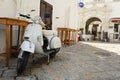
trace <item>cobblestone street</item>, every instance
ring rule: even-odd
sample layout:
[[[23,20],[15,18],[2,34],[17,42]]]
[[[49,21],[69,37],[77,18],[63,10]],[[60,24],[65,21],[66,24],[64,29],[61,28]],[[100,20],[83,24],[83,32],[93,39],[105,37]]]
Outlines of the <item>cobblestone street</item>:
[[[32,62],[32,58],[30,57],[28,65],[25,71],[21,75],[17,75],[16,71],[16,67],[17,59],[15,58],[11,58],[10,61],[10,67],[5,67],[5,62],[4,58],[0,57],[0,80],[120,80],[120,44],[118,43],[112,43],[94,42],[81,42],[74,45],[67,47],[62,47],[62,48],[55,58],[50,60],[50,64],[48,66],[47,63],[47,59],[46,57],[42,58],[38,55],[35,56],[35,60],[36,61]]]

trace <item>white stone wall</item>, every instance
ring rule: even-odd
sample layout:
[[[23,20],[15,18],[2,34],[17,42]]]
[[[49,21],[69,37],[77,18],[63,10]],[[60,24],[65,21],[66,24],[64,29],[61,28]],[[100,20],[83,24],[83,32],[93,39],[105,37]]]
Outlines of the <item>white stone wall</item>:
[[[90,3],[85,2],[85,4],[84,8],[79,8],[78,6],[79,16],[79,26],[80,28],[84,28],[84,32],[85,34],[85,29],[86,21],[92,17],[96,17],[100,19],[102,22],[101,26],[102,24],[102,31],[108,32],[109,34],[113,32],[113,29],[108,27],[112,25],[112,26],[115,25],[110,22],[110,18],[119,17],[120,19],[120,11],[118,10],[120,7],[120,1],[118,2],[117,2],[107,1],[107,0],[103,3],[99,4],[98,2],[95,7],[95,3],[89,2]]]

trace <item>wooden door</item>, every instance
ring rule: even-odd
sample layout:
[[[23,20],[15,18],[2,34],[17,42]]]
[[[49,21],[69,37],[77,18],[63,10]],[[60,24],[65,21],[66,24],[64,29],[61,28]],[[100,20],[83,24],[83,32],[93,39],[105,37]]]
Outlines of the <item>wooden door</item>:
[[[93,36],[94,34],[94,41],[96,39],[97,35],[97,27],[100,25],[96,24],[93,24],[92,31]]]
[[[40,5],[40,15],[43,21],[46,25],[46,28],[50,30],[52,29],[52,12],[53,6],[45,1],[43,0],[41,0]]]

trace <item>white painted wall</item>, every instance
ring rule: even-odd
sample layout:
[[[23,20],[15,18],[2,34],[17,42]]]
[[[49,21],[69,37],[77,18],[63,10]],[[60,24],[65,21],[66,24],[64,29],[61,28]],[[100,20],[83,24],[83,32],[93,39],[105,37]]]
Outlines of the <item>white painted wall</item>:
[[[78,25],[78,21],[77,20],[78,18],[76,0],[53,0],[53,29],[55,29],[59,27],[67,27],[77,29]],[[56,17],[59,17],[59,19],[56,19]]]
[[[47,2],[52,5],[53,5],[54,0],[44,0]]]
[[[47,2],[51,4],[52,6],[53,4],[53,14],[52,16],[53,18],[52,23],[53,21],[52,26],[53,29],[57,29],[57,27],[67,27],[76,28],[77,26],[77,9],[76,0],[44,0]],[[40,0],[19,0],[17,1],[18,3],[17,13],[21,13],[28,14],[28,13],[32,15],[32,16],[39,15],[40,9]],[[31,13],[30,11],[33,9],[37,10],[36,11]],[[59,17],[59,19],[56,19],[56,17]],[[29,1],[29,5],[28,3]]]
[[[16,0],[0,0],[0,17],[8,17],[15,18],[16,14],[16,8],[17,4],[16,6]],[[0,25],[0,46],[1,44],[0,49],[0,53],[3,53],[5,50],[5,25]],[[15,32],[12,33],[17,34]],[[15,39],[15,36],[14,37]],[[14,42],[14,41],[13,40],[13,42]]]
[[[112,11],[110,14],[109,19],[114,18],[120,18],[120,10],[119,12],[120,6],[120,1],[118,2],[116,2],[112,3],[114,2],[109,2],[109,5]],[[112,40],[114,31],[114,23],[110,22],[110,19],[109,22],[110,23],[109,26],[113,26],[113,28],[108,28],[108,31],[110,40]]]
[[[0,17],[9,17],[14,18],[16,13],[16,1],[14,0],[0,0]],[[1,27],[2,26],[4,25],[0,25],[0,27],[0,29],[6,29],[3,27]]]
[[[0,0],[0,17],[15,17],[16,11],[16,1],[14,0]]]
[[[69,17],[70,13],[69,15],[70,9],[69,8],[70,4],[70,0],[61,0],[57,1],[59,0],[54,0],[53,3],[53,29],[56,29],[58,27],[68,27],[68,22],[69,24],[68,19],[69,21]],[[56,17],[59,17],[57,20]]]
[[[75,5],[75,0],[74,1],[72,0],[58,0],[60,1],[56,0],[44,0],[47,2],[51,4],[52,6],[53,4],[53,13],[52,17],[53,17],[52,23],[53,21],[52,26],[53,29],[57,29],[57,27],[67,27],[76,28],[77,20],[75,16],[73,15],[77,15],[76,8],[77,10],[77,7],[72,5]],[[26,14],[30,13],[32,16],[39,15],[40,9],[40,0],[35,0],[37,1],[33,0],[18,0],[18,4],[17,13],[22,13]],[[30,11],[33,9],[37,10],[36,11],[31,13]],[[56,17],[59,17],[59,19],[56,19]],[[30,2],[29,4],[27,3]],[[20,3],[22,4],[19,4]]]
[[[17,14],[16,12],[17,17],[19,17],[18,13],[26,14],[30,14],[32,17],[37,16],[39,15],[40,9],[40,0],[17,0]],[[33,12],[31,12],[31,10],[36,10]]]
[[[72,0],[70,6],[70,12],[69,19],[69,23],[68,27],[75,29],[79,29],[78,22],[79,17],[78,14],[78,4],[77,6],[78,2],[77,4],[76,0]]]
[[[110,14],[110,18],[116,17],[120,17],[120,9],[119,11],[120,7],[120,0],[119,2],[109,3],[109,5],[112,9],[112,13]]]

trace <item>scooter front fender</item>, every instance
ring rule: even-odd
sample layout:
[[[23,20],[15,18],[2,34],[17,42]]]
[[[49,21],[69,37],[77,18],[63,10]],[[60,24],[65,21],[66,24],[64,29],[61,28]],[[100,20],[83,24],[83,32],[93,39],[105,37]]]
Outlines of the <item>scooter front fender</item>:
[[[24,51],[31,52],[29,53],[34,53],[35,49],[35,45],[31,42],[29,41],[25,41],[21,44],[20,49],[22,49]]]

